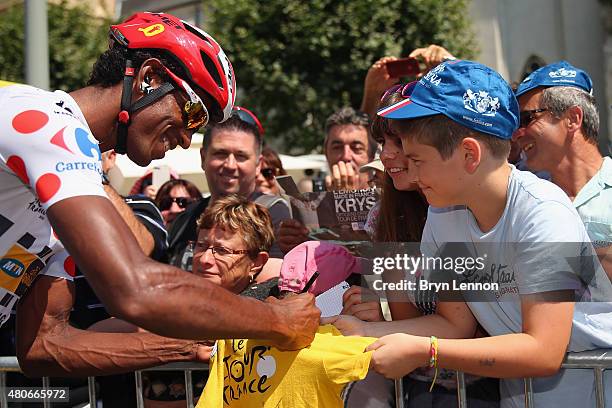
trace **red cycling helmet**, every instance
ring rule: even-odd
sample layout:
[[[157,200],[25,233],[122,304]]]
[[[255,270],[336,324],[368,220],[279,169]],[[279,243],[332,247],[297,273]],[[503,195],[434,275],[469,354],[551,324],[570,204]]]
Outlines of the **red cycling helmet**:
[[[226,120],[231,114],[235,99],[236,84],[233,69],[229,60],[219,45],[212,37],[202,30],[185,22],[170,14],[160,13],[141,12],[133,15],[123,22],[119,24],[111,26],[111,34],[118,43],[130,49],[159,49],[168,51],[182,64],[189,78],[185,78],[189,82],[196,85],[210,95],[219,106],[223,114],[222,121]]]

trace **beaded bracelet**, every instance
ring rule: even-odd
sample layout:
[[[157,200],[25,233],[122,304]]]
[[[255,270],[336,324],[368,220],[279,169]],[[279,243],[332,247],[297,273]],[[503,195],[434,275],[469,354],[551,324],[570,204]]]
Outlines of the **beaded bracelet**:
[[[430,336],[430,359],[429,368],[435,368],[434,375],[429,391],[432,392],[438,373],[438,339],[434,336]]]

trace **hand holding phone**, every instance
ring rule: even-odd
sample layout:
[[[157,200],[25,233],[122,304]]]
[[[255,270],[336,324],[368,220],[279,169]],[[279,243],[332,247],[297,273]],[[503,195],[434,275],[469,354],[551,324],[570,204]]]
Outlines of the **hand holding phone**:
[[[394,78],[398,78],[408,76],[417,76],[420,72],[420,68],[418,60],[415,58],[402,58],[395,60],[386,62],[386,68],[388,73],[390,77]]]

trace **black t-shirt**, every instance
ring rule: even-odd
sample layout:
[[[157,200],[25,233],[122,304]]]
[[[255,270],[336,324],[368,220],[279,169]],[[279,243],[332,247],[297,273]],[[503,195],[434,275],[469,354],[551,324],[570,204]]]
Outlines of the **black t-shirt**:
[[[85,329],[91,325],[99,321],[110,317],[105,308],[89,285],[85,277],[77,267],[74,279],[75,289],[75,301],[73,310],[70,317],[70,322],[80,328]],[[167,233],[165,229],[163,219],[160,212],[152,201],[146,198],[128,196],[125,200],[126,204],[131,208],[137,218],[147,229],[151,233],[154,240],[154,248],[150,258],[159,260],[163,257],[167,249]]]
[[[189,254],[185,254],[185,250],[189,241],[193,241],[197,240],[197,221],[208,205],[210,201],[210,197],[205,197],[193,203],[175,218],[168,232],[168,248],[166,258],[167,263],[185,270],[191,271],[191,259]]]

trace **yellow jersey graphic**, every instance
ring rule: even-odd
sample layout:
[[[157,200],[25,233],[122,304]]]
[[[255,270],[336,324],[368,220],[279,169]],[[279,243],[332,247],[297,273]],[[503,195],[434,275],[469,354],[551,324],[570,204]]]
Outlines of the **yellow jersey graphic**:
[[[215,354],[211,357],[210,377],[196,408],[245,407],[289,407],[294,408],[317,407],[342,407],[341,394],[347,383],[363,379],[367,374],[372,352],[365,353],[364,349],[377,339],[365,337],[344,337],[332,324],[319,327],[311,346],[295,351],[281,351],[260,341],[243,339],[221,340],[217,342]]]

